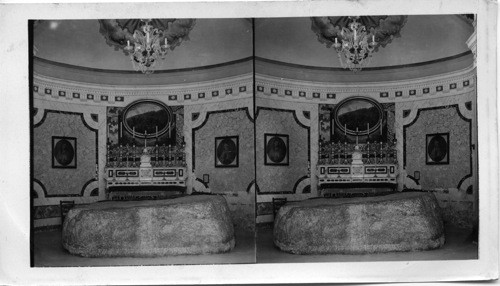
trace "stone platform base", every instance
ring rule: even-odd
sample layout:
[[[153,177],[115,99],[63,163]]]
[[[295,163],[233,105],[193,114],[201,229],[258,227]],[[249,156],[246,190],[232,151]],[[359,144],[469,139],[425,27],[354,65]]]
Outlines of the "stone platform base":
[[[198,195],[166,200],[136,201],[109,201],[77,206],[69,211],[63,224],[62,239],[63,247],[71,253],[87,257],[131,256],[146,257],[172,255],[219,253],[230,251],[235,245],[234,231],[227,204],[223,197],[208,195]]]
[[[275,245],[284,251],[296,254],[358,254],[382,252],[427,250],[441,247],[445,242],[444,230],[439,207],[433,193],[399,193],[385,196],[335,199],[321,198],[286,204],[279,211],[275,220],[273,233]]]

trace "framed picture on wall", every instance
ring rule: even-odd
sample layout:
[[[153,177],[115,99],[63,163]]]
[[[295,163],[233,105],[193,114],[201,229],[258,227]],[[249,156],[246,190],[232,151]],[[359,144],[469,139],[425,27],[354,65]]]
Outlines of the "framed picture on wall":
[[[74,137],[68,137],[52,136],[52,168],[77,168],[77,139]]]
[[[426,165],[442,165],[449,164],[449,133],[436,133],[432,134],[426,134]]]
[[[226,136],[224,137],[215,137],[215,168],[235,168],[239,166],[239,136]]]
[[[265,157],[264,164],[267,165],[272,165],[285,166],[289,165],[289,136],[282,134],[270,134],[266,133],[264,136],[264,153]]]

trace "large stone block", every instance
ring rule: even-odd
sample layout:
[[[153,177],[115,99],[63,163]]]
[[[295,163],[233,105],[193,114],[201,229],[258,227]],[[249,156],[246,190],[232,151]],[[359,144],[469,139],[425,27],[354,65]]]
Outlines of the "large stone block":
[[[399,193],[385,196],[356,198],[334,199],[319,198],[293,203],[289,203],[280,208],[274,223],[274,244],[284,251],[297,254],[356,254],[398,251],[410,251],[434,249],[442,246],[445,240],[443,224],[439,207],[433,193]]]
[[[63,247],[73,254],[89,257],[130,256],[146,256],[144,257],[171,255],[219,253],[230,251],[235,245],[234,231],[227,204],[222,196],[199,195],[167,200],[143,201],[110,201],[78,206],[70,210],[63,224],[62,239]]]

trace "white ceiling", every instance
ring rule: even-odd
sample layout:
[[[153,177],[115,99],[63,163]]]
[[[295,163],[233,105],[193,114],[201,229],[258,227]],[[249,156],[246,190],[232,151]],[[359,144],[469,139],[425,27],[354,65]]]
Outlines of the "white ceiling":
[[[104,36],[99,33],[99,22],[95,20],[58,20],[41,22],[34,31],[34,44],[36,48],[36,56],[51,61],[85,67],[112,70],[133,70],[129,59],[121,50],[117,51],[106,43]],[[251,21],[244,19],[197,19],[195,26],[189,35],[189,40],[183,42],[168,54],[162,69],[172,69],[189,68],[223,63],[252,56],[252,26]]]
[[[401,36],[395,39],[384,48],[380,48],[372,57],[370,67],[376,67],[400,65],[430,61],[460,54],[469,50],[466,42],[473,32],[473,27],[460,16],[452,15],[424,15],[420,16],[408,16],[407,22],[400,32]],[[257,56],[278,61],[309,66],[326,67],[341,67],[338,58],[334,50],[319,42],[316,35],[311,29],[311,20],[307,18],[278,18],[274,19],[256,19],[256,39],[255,43]]]
[[[456,55],[468,51],[466,41],[473,32],[473,27],[462,18],[454,15],[424,15],[420,16],[409,16],[406,24],[401,31],[401,36],[385,47],[380,49],[372,58],[371,67],[402,65],[428,61]],[[132,70],[132,66],[128,57],[106,44],[104,37],[99,32],[99,24],[97,20],[59,20],[41,22],[34,31],[34,44],[36,48],[36,56],[52,61],[90,68],[113,70]],[[190,68],[223,63],[253,56],[252,23],[247,19],[198,19],[189,36],[190,40],[186,41],[169,53],[165,62],[161,69],[171,69]],[[257,18],[255,22],[255,56],[295,64],[323,67],[340,67],[338,60],[333,50],[320,43],[311,29],[311,18]]]

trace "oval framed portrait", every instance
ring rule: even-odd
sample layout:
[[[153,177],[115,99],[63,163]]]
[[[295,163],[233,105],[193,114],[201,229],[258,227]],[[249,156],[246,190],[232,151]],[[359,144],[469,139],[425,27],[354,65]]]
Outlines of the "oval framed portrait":
[[[289,165],[289,136],[284,134],[264,134],[265,144],[264,148],[265,158],[265,162],[264,160],[265,165]]]
[[[449,164],[449,133],[437,133],[433,134],[426,134],[426,165],[438,165]]]
[[[223,137],[215,137],[215,167],[220,168],[225,168],[238,167],[239,163],[239,136],[227,136]]]
[[[76,137],[68,137],[52,136],[52,168],[77,168],[77,160]]]

